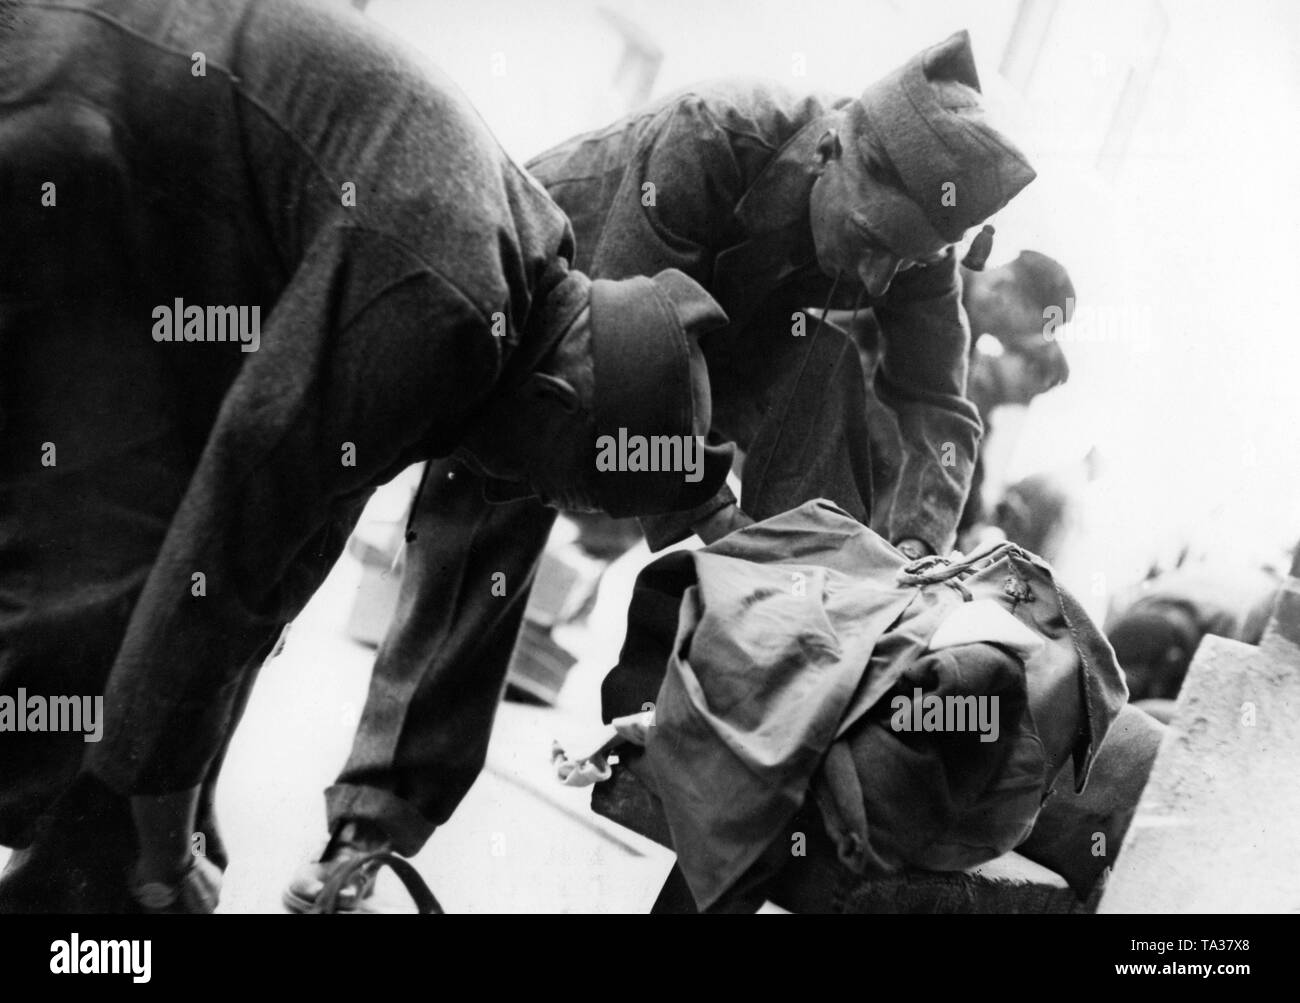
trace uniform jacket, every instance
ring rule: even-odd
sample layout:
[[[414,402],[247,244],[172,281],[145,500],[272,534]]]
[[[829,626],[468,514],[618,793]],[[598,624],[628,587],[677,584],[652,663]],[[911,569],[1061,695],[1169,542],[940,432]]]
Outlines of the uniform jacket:
[[[595,277],[616,278],[676,267],[701,283],[721,303],[732,324],[704,340],[717,416],[727,411],[727,402],[755,392],[764,357],[780,366],[772,340],[789,342],[793,313],[827,305],[832,283],[817,267],[809,219],[816,142],[850,98],[796,97],[773,85],[725,81],[676,94],[598,131],[579,136],[533,159],[527,166],[572,219],[577,240],[577,267]],[[899,274],[887,294],[877,302],[860,300],[874,309],[882,331],[884,358],[877,384],[880,397],[895,414],[903,454],[890,511],[874,515],[873,522],[888,539],[916,537],[941,553],[951,546],[969,482],[981,426],[973,406],[964,399],[969,335],[961,303],[956,257],[950,253],[941,263]],[[719,428],[745,448],[765,414]],[[652,545],[688,536],[688,522],[648,528]],[[831,304],[851,309],[857,300],[857,280],[844,277]]]
[[[414,460],[449,453],[490,392],[526,374],[549,326],[537,305],[582,307],[584,279],[568,272],[572,229],[544,191],[506,156],[462,94],[437,72],[410,64],[348,13],[291,0],[71,0],[8,7],[0,31],[0,296],[0,690],[107,695],[103,742],[83,746],[80,736],[0,735],[0,821],[12,838],[90,752],[90,766],[121,792],[180,789],[197,783],[223,732],[240,675],[323,581],[370,490]],[[188,305],[259,308],[260,344],[155,341],[153,309],[179,300]],[[44,442],[57,445],[57,465],[41,464]],[[46,181],[56,184],[57,205],[40,203]]]

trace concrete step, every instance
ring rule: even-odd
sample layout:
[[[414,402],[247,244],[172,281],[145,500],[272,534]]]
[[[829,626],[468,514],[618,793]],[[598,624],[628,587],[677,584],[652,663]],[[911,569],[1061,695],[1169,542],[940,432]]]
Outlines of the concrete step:
[[[1295,858],[1300,841],[1300,616],[1300,562],[1280,595],[1271,623],[1259,648],[1208,635],[1199,647],[1179,697],[1176,711],[1098,911],[1105,913],[1247,913],[1300,911],[1300,871]]]

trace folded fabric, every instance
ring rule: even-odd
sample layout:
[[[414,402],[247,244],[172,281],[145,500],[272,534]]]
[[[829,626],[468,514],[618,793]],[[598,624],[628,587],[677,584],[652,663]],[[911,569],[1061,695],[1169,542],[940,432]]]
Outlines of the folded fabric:
[[[940,624],[928,645],[929,651],[937,651],[954,646],[985,643],[1002,645],[1022,659],[1028,659],[1038,652],[1045,643],[1042,637],[1025,627],[1001,605],[993,600],[981,599],[963,603],[952,610]]]
[[[908,666],[887,698],[879,702],[837,745],[847,751],[853,770],[814,778],[817,803],[844,862],[861,874],[869,868],[886,872],[910,866],[934,870],[955,870],[976,866],[1012,848],[1028,836],[1046,790],[1048,766],[1030,720],[1024,715],[1028,700],[1023,661],[1008,650],[992,644],[973,643],[926,654]],[[870,825],[843,821],[860,816]]]
[[[1126,692],[1106,641],[1039,560],[1008,544],[965,561],[930,558],[911,563],[888,543],[827,501],[816,501],[741,530],[702,550],[668,555],[643,570],[634,592],[624,650],[603,688],[606,720],[638,711],[653,699],[656,719],[636,770],[660,796],[684,876],[701,909],[718,908],[812,792],[842,859],[854,869],[965,868],[1012,848],[1027,835],[1053,779],[1073,755],[1077,788]]]

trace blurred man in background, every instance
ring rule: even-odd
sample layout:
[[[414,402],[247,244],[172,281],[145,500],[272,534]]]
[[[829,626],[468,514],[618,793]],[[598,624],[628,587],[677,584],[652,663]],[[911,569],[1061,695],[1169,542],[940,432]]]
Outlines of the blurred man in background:
[[[959,524],[959,533],[964,533],[983,521],[982,491],[986,469],[986,448],[995,410],[1007,405],[1028,407],[1036,397],[1069,380],[1069,365],[1056,333],[1061,325],[1072,319],[1076,293],[1066,270],[1055,259],[1028,249],[1003,266],[983,271],[963,271],[963,303],[970,321],[973,341],[968,396],[978,409],[986,434],[972,478],[971,490]]]
[[[1255,645],[1262,637],[1283,579],[1268,570],[1205,565],[1180,567],[1154,576],[1116,599],[1107,626],[1107,636],[1126,675],[1131,701],[1167,723],[1195,652],[1206,633]]]
[[[1067,381],[1070,368],[1056,332],[1074,315],[1075,289],[1063,266],[1042,253],[1026,249],[1009,263],[987,270],[962,266],[962,299],[972,335],[967,395],[978,411],[984,431],[971,480],[971,487],[958,524],[959,543],[965,549],[974,542],[971,531],[988,521],[982,501],[989,436],[995,411],[1005,405],[1027,407],[1035,397]],[[833,319],[849,328],[859,345],[869,389],[868,402],[871,412],[874,482],[882,487],[895,483],[906,448],[891,411],[871,390],[877,378],[883,347],[879,325],[871,311],[856,316],[835,313]],[[1036,547],[1015,539],[1037,553]]]

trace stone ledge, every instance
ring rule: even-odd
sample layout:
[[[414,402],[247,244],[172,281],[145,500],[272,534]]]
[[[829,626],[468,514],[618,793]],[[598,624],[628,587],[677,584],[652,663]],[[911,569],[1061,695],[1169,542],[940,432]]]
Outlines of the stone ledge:
[[[1295,850],[1300,838],[1300,662],[1281,636],[1263,649],[1208,635],[1197,650],[1168,732],[1165,737],[1099,911],[1106,913],[1231,913],[1294,912],[1300,910],[1300,870],[1295,865]]]

